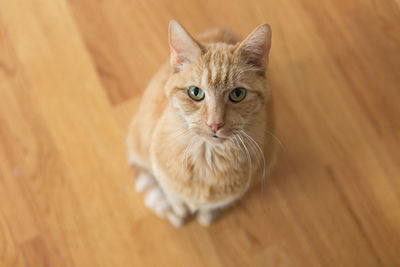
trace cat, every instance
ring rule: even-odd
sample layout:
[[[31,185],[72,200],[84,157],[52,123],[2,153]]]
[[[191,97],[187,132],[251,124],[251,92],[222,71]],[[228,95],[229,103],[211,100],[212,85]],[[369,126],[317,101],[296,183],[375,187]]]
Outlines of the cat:
[[[176,21],[172,20],[169,24],[170,63],[165,63],[152,79],[146,89],[137,112],[133,117],[128,130],[127,143],[130,163],[141,172],[136,179],[136,190],[144,195],[146,205],[162,218],[166,218],[175,226],[181,226],[191,214],[196,214],[198,222],[206,226],[211,224],[216,218],[220,209],[227,207],[243,196],[251,185],[263,183],[265,176],[265,171],[271,169],[275,156],[275,144],[273,140],[274,117],[271,94],[266,79],[266,71],[271,43],[271,30],[268,24],[259,25],[243,42],[228,30],[217,29],[206,32],[195,39]]]

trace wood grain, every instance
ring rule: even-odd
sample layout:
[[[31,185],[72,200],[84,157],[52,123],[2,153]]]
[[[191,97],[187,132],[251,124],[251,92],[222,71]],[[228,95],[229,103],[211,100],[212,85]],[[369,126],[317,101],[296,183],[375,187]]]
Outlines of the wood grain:
[[[400,266],[400,71],[400,2],[393,0],[338,0],[319,1],[297,0],[274,1],[238,0],[227,1],[83,0],[40,1],[2,0],[0,4],[0,266]],[[175,229],[149,212],[133,189],[130,170],[127,165],[124,137],[128,122],[150,77],[168,57],[167,24],[173,17],[194,34],[212,27],[221,26],[233,29],[244,36],[260,23],[268,22],[273,28],[273,43],[268,74],[275,99],[279,139],[283,142],[278,165],[268,180],[266,190],[255,189],[211,227],[203,228],[193,221],[181,229]]]

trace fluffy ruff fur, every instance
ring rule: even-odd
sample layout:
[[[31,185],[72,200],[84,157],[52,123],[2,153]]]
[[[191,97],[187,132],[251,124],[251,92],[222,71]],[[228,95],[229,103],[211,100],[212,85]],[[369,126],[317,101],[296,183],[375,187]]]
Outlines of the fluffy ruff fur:
[[[275,145],[273,134],[273,112],[271,95],[266,80],[265,72],[270,44],[270,30],[268,25],[261,25],[242,42],[233,34],[225,30],[213,30],[200,35],[196,41],[177,22],[171,21],[169,32],[171,51],[171,64],[165,64],[153,78],[145,91],[140,107],[131,122],[127,137],[128,154],[131,164],[140,169],[140,174],[136,179],[136,190],[144,195],[145,204],[159,216],[167,219],[175,226],[181,226],[190,214],[196,214],[199,222],[203,225],[210,225],[216,217],[219,209],[229,206],[244,195],[251,185],[259,185],[263,186],[266,174],[271,167],[275,157]],[[238,103],[232,103],[227,97],[229,91],[239,86],[247,89],[246,99]],[[206,98],[200,102],[193,101],[187,94],[187,87],[193,85],[202,88],[206,93]],[[223,121],[224,126],[214,134],[206,124],[210,121]]]

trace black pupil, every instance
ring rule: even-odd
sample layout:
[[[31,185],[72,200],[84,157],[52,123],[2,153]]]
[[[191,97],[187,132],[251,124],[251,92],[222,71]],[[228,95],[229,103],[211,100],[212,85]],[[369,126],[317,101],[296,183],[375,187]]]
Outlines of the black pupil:
[[[236,97],[239,97],[241,94],[241,90],[237,89],[236,88],[235,93]]]
[[[195,87],[194,90],[194,95],[197,96],[198,96],[199,92],[199,88],[197,87]]]

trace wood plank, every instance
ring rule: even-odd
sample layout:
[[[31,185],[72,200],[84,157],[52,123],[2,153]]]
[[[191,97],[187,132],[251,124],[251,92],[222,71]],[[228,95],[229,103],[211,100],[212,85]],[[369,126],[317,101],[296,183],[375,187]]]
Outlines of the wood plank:
[[[6,221],[6,218],[0,210],[0,265],[3,266],[15,267],[20,266],[25,266],[25,262],[23,257],[15,240]]]
[[[239,0],[197,1],[177,0],[173,2],[149,0],[83,1],[42,1],[4,0],[0,10],[0,136],[0,266],[11,266],[284,266],[400,266],[400,153],[400,104],[400,53],[400,6],[395,0],[314,1],[302,0],[274,1]],[[254,189],[210,228],[203,228],[193,221],[180,229],[175,229],[149,212],[143,205],[143,200],[134,192],[124,144],[127,125],[140,100],[140,96],[151,76],[168,57],[167,24],[170,18],[178,19],[191,32],[198,33],[210,27],[221,26],[234,29],[243,37],[258,24],[269,21],[273,30],[273,43],[268,74],[275,99],[278,128],[277,136],[283,144],[278,164],[268,179],[266,190]]]

